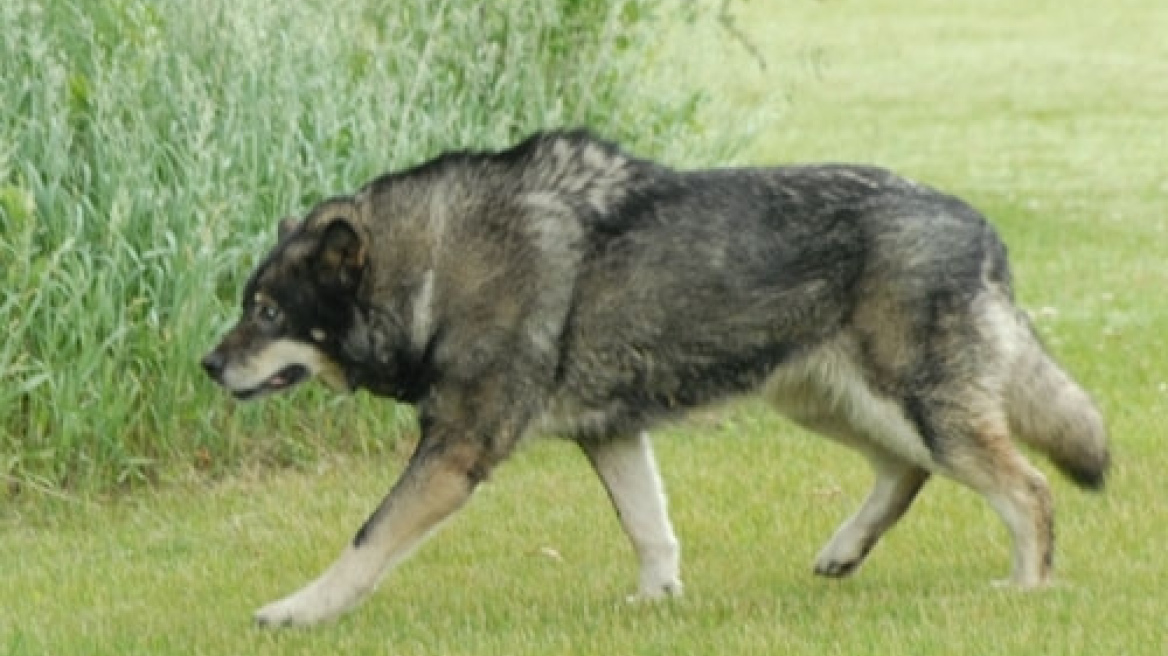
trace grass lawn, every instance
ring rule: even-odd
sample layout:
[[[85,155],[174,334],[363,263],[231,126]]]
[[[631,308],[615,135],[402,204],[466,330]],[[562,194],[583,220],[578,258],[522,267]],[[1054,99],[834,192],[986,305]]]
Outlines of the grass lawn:
[[[1168,5],[1159,0],[942,3],[926,0],[752,1],[735,7],[736,24],[765,57],[765,71],[725,31],[706,25],[677,29],[651,77],[707,87],[713,100],[694,139],[719,139],[749,124],[755,132],[738,160],[755,163],[809,160],[858,160],[886,165],[970,199],[994,219],[1010,246],[1020,295],[1060,360],[1096,395],[1111,423],[1115,464],[1106,494],[1085,495],[1050,471],[1058,511],[1057,586],[1026,595],[989,586],[1008,572],[1010,547],[1005,529],[979,497],[947,481],[934,481],[857,576],[842,582],[821,581],[809,574],[814,553],[865,494],[870,479],[860,459],[826,442],[811,439],[752,403],[708,413],[658,433],[658,452],[683,546],[686,598],[661,605],[627,606],[621,600],[636,581],[634,558],[585,459],[566,443],[536,442],[498,472],[467,510],[391,576],[365,605],[333,625],[285,632],[258,631],[249,624],[253,609],[300,586],[333,559],[391,483],[402,461],[336,460],[312,472],[252,473],[210,486],[180,484],[111,501],[43,496],[0,504],[0,654],[682,654],[1167,654],[1168,511],[1162,501],[1168,470],[1162,418],[1168,415],[1168,266],[1168,67]]]
[[[685,546],[687,597],[657,606],[627,606],[621,599],[635,584],[633,556],[584,458],[566,443],[537,443],[500,471],[463,514],[387,580],[366,604],[334,625],[274,633],[253,628],[248,618],[257,605],[297,588],[334,557],[387,486],[398,464],[333,463],[312,476],[287,474],[137,497],[110,505],[36,505],[4,517],[2,654],[221,654],[414,653],[548,654],[680,653],[995,654],[1163,653],[1164,563],[1154,532],[1168,521],[1153,499],[1157,469],[1154,460],[1125,465],[1106,498],[1087,497],[1058,482],[1061,584],[1030,595],[990,587],[1009,567],[1009,540],[995,517],[975,495],[946,482],[935,482],[857,576],[841,583],[818,580],[809,573],[816,550],[865,491],[866,475],[856,458],[841,459],[842,450],[810,439],[781,439],[790,431],[782,421],[748,408],[713,421],[661,434],[659,456],[671,489],[675,523]]]

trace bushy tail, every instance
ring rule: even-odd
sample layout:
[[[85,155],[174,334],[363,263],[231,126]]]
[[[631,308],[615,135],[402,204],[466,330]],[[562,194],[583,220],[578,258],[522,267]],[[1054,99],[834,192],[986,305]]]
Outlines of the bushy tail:
[[[1059,469],[1078,485],[1095,490],[1102,490],[1110,462],[1107,431],[1101,414],[1091,397],[1048,355],[1028,324],[1026,332],[1030,341],[1016,361],[1011,382],[1007,390],[1007,412],[1011,430],[1016,438],[1046,454]]]

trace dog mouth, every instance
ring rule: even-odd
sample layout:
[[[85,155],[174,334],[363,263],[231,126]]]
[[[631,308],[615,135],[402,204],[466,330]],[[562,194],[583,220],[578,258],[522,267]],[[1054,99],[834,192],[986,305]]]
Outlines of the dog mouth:
[[[293,364],[283,368],[262,382],[259,386],[244,390],[233,390],[232,395],[239,400],[249,400],[264,394],[278,392],[294,386],[310,378],[310,371],[306,366],[299,364]]]

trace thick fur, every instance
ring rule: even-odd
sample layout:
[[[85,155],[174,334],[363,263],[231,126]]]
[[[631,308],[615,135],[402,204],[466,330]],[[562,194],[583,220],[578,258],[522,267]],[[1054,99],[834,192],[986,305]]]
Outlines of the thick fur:
[[[540,133],[505,152],[451,152],[410,170],[379,177],[354,194],[325,201],[301,220],[282,221],[279,242],[247,282],[241,321],[203,361],[209,374],[243,399],[284,389],[315,374],[341,389],[362,390],[417,405],[423,435],[403,475],[334,565],[302,590],[258,611],[261,623],[308,624],[335,616],[359,602],[388,570],[456,511],[526,434],[551,434],[578,441],[606,487],[641,562],[639,595],[650,598],[680,593],[679,551],[646,429],[692,408],[744,394],[761,394],[796,422],[859,451],[871,462],[877,480],[868,498],[819,553],[814,571],[836,577],[853,572],[933,473],[950,477],[981,493],[1001,516],[1014,538],[1013,583],[1030,588],[1050,580],[1053,554],[1053,505],[1047,480],[1016,449],[1012,436],[1046,454],[1078,484],[1100,488],[1109,462],[1104,421],[1086,393],[1046,354],[1013,297],[1005,247],[983,217],[964,202],[875,167],[828,165],[681,172],[637,158],[584,132]]]

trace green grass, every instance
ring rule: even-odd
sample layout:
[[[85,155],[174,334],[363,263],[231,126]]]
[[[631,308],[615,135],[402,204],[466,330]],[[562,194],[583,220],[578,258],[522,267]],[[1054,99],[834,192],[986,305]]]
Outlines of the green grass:
[[[1168,5],[1154,0],[953,3],[901,0],[772,3],[756,0],[736,6],[737,23],[767,59],[760,72],[740,44],[709,21],[679,28],[638,77],[647,88],[707,89],[708,99],[684,144],[648,143],[647,152],[672,153],[676,161],[712,163],[702,150],[749,132],[740,161],[855,160],[882,163],[968,198],[994,218],[1010,246],[1022,302],[1034,311],[1049,345],[1099,400],[1109,418],[1116,466],[1103,496],[1083,494],[1051,472],[1058,512],[1057,587],[1026,595],[989,587],[1009,570],[1009,540],[999,521],[977,496],[951,483],[935,481],[856,577],[839,583],[812,578],[809,565],[820,545],[863,497],[869,478],[859,459],[747,404],[662,431],[656,443],[683,549],[687,597],[673,604],[627,607],[619,601],[635,582],[634,558],[583,458],[564,443],[537,443],[502,468],[466,511],[390,577],[364,606],[335,624],[305,631],[265,632],[249,626],[250,611],[306,582],[333,558],[391,483],[405,455],[387,446],[365,457],[305,458],[305,472],[248,469],[217,483],[185,481],[110,502],[70,491],[25,496],[0,505],[0,654],[291,654],[295,653],[672,654],[1160,654],[1168,652],[1165,535],[1163,417],[1168,416],[1168,308],[1161,300],[1168,283],[1164,161],[1168,161],[1168,78],[1159,73],[1168,57]],[[212,395],[191,391],[155,412],[181,411],[170,429],[199,431],[190,406],[212,415],[254,411],[249,430],[306,430],[308,419],[287,420],[292,402],[243,411]],[[350,181],[337,154],[323,149],[319,162],[298,169],[279,206],[326,184]],[[213,207],[255,209],[257,190],[240,185]],[[462,133],[425,132],[429,145],[484,138],[469,125]],[[234,268],[262,235],[221,256]],[[321,401],[331,417],[365,401]],[[228,313],[229,291],[212,319],[198,319],[208,331]],[[10,169],[19,150],[0,142]],[[318,418],[325,435],[346,428]],[[539,555],[544,546],[557,550],[562,562]]]
[[[1147,538],[1168,522],[1163,506],[1143,503],[1159,490],[1155,463],[1126,466],[1107,498],[1090,497],[1058,482],[1061,584],[1030,595],[990,587],[1009,567],[1009,542],[998,521],[977,497],[945,481],[929,486],[908,518],[880,545],[858,577],[839,583],[813,578],[809,566],[818,548],[863,494],[867,476],[858,460],[835,446],[792,435],[784,422],[749,411],[704,424],[706,431],[670,430],[658,440],[659,457],[672,493],[674,518],[685,548],[686,597],[657,606],[627,606],[620,600],[635,585],[636,565],[601,488],[580,453],[563,443],[538,443],[501,469],[463,514],[387,580],[363,606],[333,625],[282,632],[257,631],[249,622],[256,607],[298,587],[332,560],[387,487],[400,463],[331,462],[312,476],[291,473],[234,480],[209,488],[135,496],[115,505],[39,506],[8,512],[2,521],[5,601],[0,607],[0,654],[303,654],[322,653],[499,654],[698,654],[721,653],[894,654],[1004,654],[1163,653],[1163,543]],[[561,561],[540,554],[547,547],[559,552]]]

